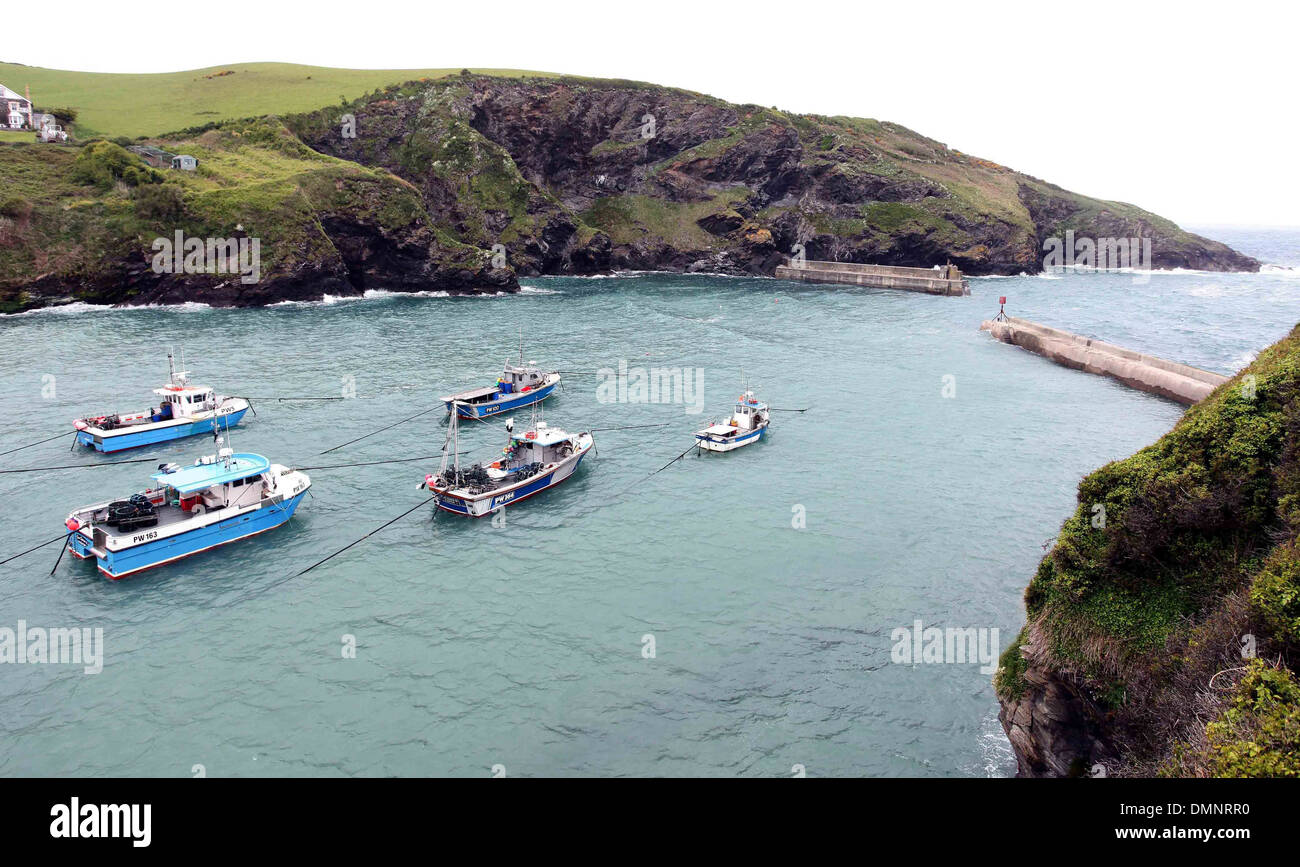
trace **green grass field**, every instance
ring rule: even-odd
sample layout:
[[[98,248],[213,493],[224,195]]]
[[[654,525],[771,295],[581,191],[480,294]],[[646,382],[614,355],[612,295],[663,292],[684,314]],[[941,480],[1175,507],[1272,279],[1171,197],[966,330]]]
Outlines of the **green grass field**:
[[[151,136],[225,119],[308,111],[339,102],[341,98],[353,99],[385,85],[458,73],[460,69],[358,70],[271,63],[236,64],[182,72],[150,74],[85,73],[0,62],[0,83],[22,94],[28,87],[37,110],[59,107],[75,107],[79,114],[74,131],[79,140],[94,136]],[[497,69],[472,69],[478,73],[512,77],[525,76],[555,77],[553,73]]]

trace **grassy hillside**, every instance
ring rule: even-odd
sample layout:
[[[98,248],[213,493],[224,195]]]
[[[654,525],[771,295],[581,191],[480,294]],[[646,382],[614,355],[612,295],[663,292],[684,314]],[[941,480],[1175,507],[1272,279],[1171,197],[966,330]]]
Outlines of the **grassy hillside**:
[[[28,87],[37,110],[67,106],[78,110],[77,137],[151,136],[225,119],[308,111],[345,99],[354,99],[376,88],[416,79],[441,77],[461,71],[441,68],[405,70],[358,70],[275,63],[236,64],[182,72],[151,74],[90,73],[42,68],[11,63],[0,63],[0,83],[22,94]],[[506,70],[474,69],[475,72],[504,76],[545,76],[549,73]]]

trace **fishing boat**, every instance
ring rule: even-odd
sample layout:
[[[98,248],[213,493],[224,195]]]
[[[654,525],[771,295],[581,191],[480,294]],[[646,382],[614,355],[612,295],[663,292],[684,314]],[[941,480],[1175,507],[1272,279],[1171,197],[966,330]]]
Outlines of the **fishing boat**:
[[[67,548],[79,559],[96,559],[99,571],[113,580],[276,528],[290,519],[311,485],[308,475],[271,462],[263,456],[220,447],[215,455],[204,456],[187,468],[174,463],[162,464],[152,476],[152,487],[123,499],[82,507],[71,512],[64,523],[68,530]]]
[[[426,476],[420,487],[432,491],[439,509],[461,515],[481,517],[510,504],[520,502],[571,477],[594,444],[594,436],[588,432],[572,434],[534,418],[529,430],[516,432],[513,418],[506,421],[507,440],[498,460],[477,463],[463,470],[459,463],[458,413],[453,412],[439,472]]]
[[[523,336],[520,328],[519,349],[519,363],[515,365],[508,362],[504,365],[503,372],[494,385],[465,391],[442,398],[450,415],[454,410],[460,417],[480,419],[539,404],[554,391],[561,378],[559,373],[554,371],[544,372],[533,361],[523,362]]]
[[[559,372],[543,372],[533,361],[517,365],[506,363],[495,385],[466,391],[442,398],[449,412],[456,406],[459,416],[467,418],[484,418],[519,409],[539,403],[549,396],[561,380]]]
[[[770,411],[768,405],[756,399],[751,391],[747,390],[737,398],[734,411],[727,421],[720,423],[712,423],[707,427],[694,433],[699,449],[719,452],[730,451],[758,441],[763,437],[770,423]]]
[[[152,391],[162,399],[157,407],[135,412],[105,414],[77,419],[73,422],[78,443],[104,453],[110,453],[190,436],[228,429],[238,424],[251,406],[245,398],[216,395],[210,386],[190,384],[188,371],[176,371],[173,355],[168,352],[169,376],[167,385]]]

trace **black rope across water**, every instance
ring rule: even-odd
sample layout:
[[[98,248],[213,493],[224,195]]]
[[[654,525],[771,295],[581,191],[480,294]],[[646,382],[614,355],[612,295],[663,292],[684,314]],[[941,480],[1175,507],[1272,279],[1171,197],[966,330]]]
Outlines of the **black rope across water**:
[[[341,396],[237,396],[246,400],[286,401],[322,401],[342,400],[349,399]]]
[[[12,469],[6,469],[0,470],[0,474],[26,473],[52,471],[67,469],[95,468],[118,465],[142,463],[164,463],[155,458],[143,458],[141,459],[133,459],[113,461],[100,463],[88,463]]]
[[[63,540],[68,538],[69,534],[61,534],[57,537],[47,541],[0,561],[0,566],[20,557],[58,541]]]
[[[672,465],[683,458],[693,450],[698,448],[698,442],[689,447],[682,453],[651,473],[635,482],[614,496],[621,496]]]
[[[769,411],[774,411],[791,412],[802,413],[808,411],[812,407],[800,409],[777,408],[773,407],[769,407]]]
[[[14,448],[0,453],[0,455],[5,455],[37,445],[65,437],[70,433],[74,432],[70,430],[67,430],[55,436],[32,443]]]
[[[331,448],[319,453],[321,455],[327,454],[394,427],[439,409],[444,409],[443,405],[439,404],[431,408],[354,439]]]
[[[669,423],[662,423],[660,424],[653,424],[635,425],[607,428],[598,428],[590,429],[588,432],[592,433],[597,432],[624,430],[632,429],[668,427]]]
[[[292,468],[301,471],[365,466],[384,464],[414,462],[442,458],[441,454],[399,459],[391,459],[349,463],[342,464],[296,467]],[[469,454],[469,452],[459,452],[457,456]]]
[[[401,514],[362,536],[353,542],[291,577],[299,577],[325,563],[376,533],[395,523],[433,500],[432,495]]]

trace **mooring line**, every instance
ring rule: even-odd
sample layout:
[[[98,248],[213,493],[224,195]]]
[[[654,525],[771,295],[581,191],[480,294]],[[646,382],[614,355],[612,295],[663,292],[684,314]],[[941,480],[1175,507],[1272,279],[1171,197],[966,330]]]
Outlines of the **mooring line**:
[[[401,514],[362,536],[348,545],[296,574],[289,577],[294,578],[302,576],[368,538],[372,535],[388,527],[435,499],[435,496],[431,496]]]
[[[440,404],[421,412],[347,442],[331,448],[319,453],[321,455],[327,454],[360,441],[374,435],[385,431],[399,425],[444,407]]]
[[[11,449],[0,453],[0,455],[5,455],[37,445],[41,444],[65,437],[69,433],[75,433],[75,431],[64,430],[65,431],[53,437]]]
[[[30,548],[18,554],[13,555],[3,560],[0,560],[0,566],[20,557],[44,547],[57,541],[68,538],[69,534],[60,534],[60,536]]]
[[[366,466],[384,464],[414,462],[425,460],[433,460],[441,458],[441,454],[399,459],[391,459],[349,463],[342,464],[296,467],[292,469],[302,471]],[[458,456],[469,454],[469,452],[459,452]]]
[[[150,462],[159,462],[157,458],[145,458],[141,459],[132,459],[106,462],[102,463],[88,463],[69,465],[59,465],[51,466],[0,470],[0,474],[6,474],[40,472],[68,469],[96,468],[110,466]]]
[[[656,424],[635,425],[607,428],[602,429],[600,428],[590,429],[588,432],[592,433],[597,432],[624,430],[633,429],[666,427],[671,423],[662,423]]]

